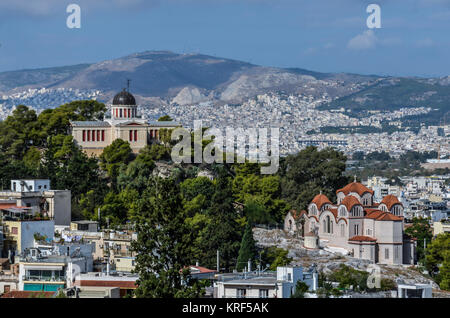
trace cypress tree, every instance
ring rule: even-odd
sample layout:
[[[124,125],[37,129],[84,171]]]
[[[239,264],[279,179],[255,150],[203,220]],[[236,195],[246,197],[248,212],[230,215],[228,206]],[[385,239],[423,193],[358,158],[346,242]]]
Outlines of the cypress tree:
[[[246,226],[244,234],[242,239],[240,248],[237,261],[237,270],[240,271],[245,268],[247,264],[249,259],[252,260],[256,257],[257,253],[255,241],[253,237],[252,227],[249,221]]]

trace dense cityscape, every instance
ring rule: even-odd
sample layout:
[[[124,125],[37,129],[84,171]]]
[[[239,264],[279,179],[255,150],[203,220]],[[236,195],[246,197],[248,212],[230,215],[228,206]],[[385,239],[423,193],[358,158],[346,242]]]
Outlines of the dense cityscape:
[[[215,316],[243,313],[300,314],[306,309],[348,315],[360,301],[366,313],[370,307],[385,313],[390,302],[406,316],[417,307],[436,309],[436,298],[444,305],[450,297],[450,72],[449,56],[450,0],[367,3],[349,0],[288,1],[195,1],[109,1],[1,0],[0,9],[0,53],[0,297],[4,316],[9,301],[16,310],[66,315],[75,302],[90,298],[103,303],[88,312],[112,310],[116,316],[142,305],[144,313],[178,316],[188,314]],[[16,306],[33,298],[38,306]]]

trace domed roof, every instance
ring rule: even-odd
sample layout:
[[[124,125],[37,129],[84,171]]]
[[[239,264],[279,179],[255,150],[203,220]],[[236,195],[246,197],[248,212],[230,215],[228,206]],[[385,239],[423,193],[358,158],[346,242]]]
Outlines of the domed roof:
[[[336,193],[342,192],[346,195],[347,195],[351,192],[357,193],[357,194],[361,196],[365,193],[367,192],[373,195],[374,193],[375,192],[362,184],[357,182],[352,182],[344,187],[344,188],[337,190]]]
[[[120,93],[116,94],[113,100],[113,105],[136,105],[136,101],[133,95],[124,89]]]
[[[380,203],[381,204],[385,204],[389,211],[390,209],[391,211],[392,206],[396,204],[400,204],[401,206],[401,203],[396,196],[392,195],[388,195],[384,197]]]
[[[348,195],[342,200],[341,205],[347,206],[346,207],[348,212],[349,211],[350,211],[353,206],[356,205],[361,205],[361,204],[357,198],[352,195]]]
[[[327,196],[320,193],[321,194],[316,195],[311,202],[312,203],[316,204],[317,208],[320,210],[324,204],[332,204],[328,198],[327,197]]]

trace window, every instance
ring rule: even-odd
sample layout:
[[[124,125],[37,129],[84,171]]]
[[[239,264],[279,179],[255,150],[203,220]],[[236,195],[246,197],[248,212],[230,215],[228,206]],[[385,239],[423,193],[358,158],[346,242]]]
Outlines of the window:
[[[399,248],[398,246],[394,246],[394,259],[398,259],[399,257]]]
[[[385,248],[385,259],[389,259],[389,249],[387,248]]]
[[[100,130],[97,130],[97,141],[100,141]]]
[[[82,141],[85,142],[86,140],[86,130],[83,130],[82,133]]]
[[[129,132],[129,141],[132,142],[133,140],[133,132],[131,129]]]
[[[96,137],[95,130],[93,130],[92,133],[92,141],[96,141]]]
[[[355,224],[354,227],[354,234],[355,236],[359,235],[359,224]]]
[[[16,227],[12,227],[11,229],[11,233],[14,234],[16,234],[17,236],[18,232],[18,228]]]
[[[130,119],[131,115],[131,109],[128,109],[128,116]]]
[[[246,296],[246,289],[237,289],[237,295],[236,293],[237,298],[245,298]]]
[[[259,298],[268,298],[269,292],[269,290],[267,289],[260,289],[259,292]]]
[[[137,142],[137,130],[135,130],[134,133],[134,141]]]
[[[288,273],[288,281],[291,281],[292,279],[291,273]]]
[[[344,237],[345,235],[345,226],[346,225],[342,224],[340,226],[340,230],[341,234],[340,232],[341,237]]]
[[[90,132],[92,131],[88,130],[87,131],[87,140],[89,143],[90,139]]]
[[[102,130],[102,139],[101,137],[102,141],[105,141],[105,130]]]
[[[120,109],[120,118],[124,117],[123,116],[123,111],[124,110]]]
[[[327,216],[326,219],[326,233],[331,233],[332,230],[331,225],[331,221],[330,216]]]

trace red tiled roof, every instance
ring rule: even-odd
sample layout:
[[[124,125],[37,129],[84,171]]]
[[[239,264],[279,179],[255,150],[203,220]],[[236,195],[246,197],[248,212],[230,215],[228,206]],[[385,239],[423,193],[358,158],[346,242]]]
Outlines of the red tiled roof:
[[[18,208],[16,207],[18,207],[17,204],[13,203],[0,203],[0,209]]]
[[[296,220],[302,216],[303,215],[308,213],[304,210],[303,210],[299,212],[296,210],[291,210],[289,211],[293,218]]]
[[[315,203],[318,209],[320,210],[323,205],[329,203],[327,204],[332,204],[330,200],[328,199],[326,195],[320,194],[319,194],[315,196],[311,202],[311,203]]]
[[[77,280],[74,285],[80,286],[84,286],[105,287],[117,287],[125,289],[134,289],[138,287],[134,281],[116,281],[96,280]]]
[[[397,197],[393,195],[388,195],[383,198],[383,200],[379,203],[381,204],[385,204],[387,206],[388,210],[391,210],[391,207],[396,204],[401,204]]]
[[[402,221],[403,219],[401,217],[393,215],[393,214],[386,212],[385,213],[385,214],[377,218],[377,220],[382,221]]]
[[[357,193],[361,196],[365,193],[367,192],[372,194],[373,195],[374,193],[375,192],[362,184],[357,182],[353,182],[349,184],[342,188],[337,190],[336,193],[342,192],[346,195],[347,195],[351,192],[353,192]]]
[[[9,291],[1,296],[1,298],[25,298],[40,297],[44,296],[44,298],[52,298],[56,292],[31,291]]]
[[[361,241],[374,242],[378,240],[376,239],[371,237],[365,236],[355,236],[351,238],[350,237],[349,241]]]
[[[212,270],[204,267],[198,266],[191,266],[189,267],[194,268],[198,270],[199,270],[200,273],[215,273],[216,271],[217,270]]]
[[[331,208],[329,209],[328,209],[334,216],[336,220],[338,216],[338,209],[336,208]]]
[[[390,213],[375,209],[369,209],[367,208],[365,209],[366,213],[365,218],[373,219],[379,221],[400,221],[403,219]]]
[[[341,204],[346,206],[347,210],[350,211],[353,206],[356,205],[361,205],[361,204],[357,198],[351,195],[348,195],[342,200]]]

